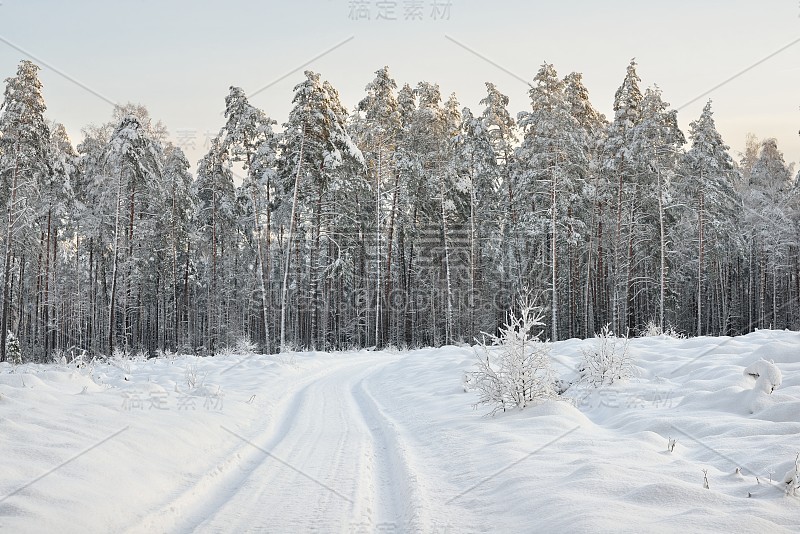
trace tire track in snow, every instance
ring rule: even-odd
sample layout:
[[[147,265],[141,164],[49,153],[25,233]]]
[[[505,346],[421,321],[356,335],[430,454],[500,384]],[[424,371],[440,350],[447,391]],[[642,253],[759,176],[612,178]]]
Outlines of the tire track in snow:
[[[427,501],[423,486],[419,479],[419,470],[415,468],[407,445],[403,441],[395,425],[383,411],[374,396],[369,392],[364,379],[358,381],[352,389],[351,394],[361,409],[361,415],[370,432],[377,451],[383,451],[383,457],[376,463],[374,475],[382,498],[377,501],[377,519],[375,523],[390,526],[399,532],[425,532],[432,523],[426,505]]]
[[[374,482],[374,466],[386,463],[372,433],[361,412],[361,407],[352,393],[356,383],[386,365],[390,361],[371,360],[336,370],[316,381],[308,390],[302,406],[297,409],[294,428],[275,445],[273,452],[318,481],[316,485],[304,479],[296,471],[290,472],[265,462],[246,482],[256,482],[258,486],[241,489],[206,521],[196,526],[205,531],[220,531],[258,526],[268,531],[281,532],[295,531],[350,532],[366,528],[371,530],[380,525],[405,525],[406,521],[398,521],[393,509],[389,515],[381,514],[378,518],[373,512],[378,504],[392,497],[396,490],[382,491],[386,486]],[[270,514],[262,514],[262,510],[275,510]]]
[[[210,463],[217,466],[202,474],[197,480],[185,483],[183,488],[158,509],[149,511],[137,524],[128,528],[128,532],[139,532],[190,531],[225,503],[264,462],[276,461],[266,455],[253,444],[268,452],[292,432],[298,410],[307,404],[306,399],[321,378],[346,368],[365,363],[361,360],[355,364],[351,361],[337,362],[300,379],[286,391],[277,403],[270,408],[275,417],[270,419],[265,426],[258,430],[255,438],[245,442],[220,429],[223,439],[234,443],[227,452]]]

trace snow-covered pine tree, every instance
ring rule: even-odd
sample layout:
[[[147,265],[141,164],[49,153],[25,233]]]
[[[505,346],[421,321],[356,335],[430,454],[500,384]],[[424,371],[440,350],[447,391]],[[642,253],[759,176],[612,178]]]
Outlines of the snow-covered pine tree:
[[[584,278],[582,284],[582,314],[570,313],[570,321],[577,325],[578,321],[582,322],[582,330],[572,326],[571,331],[587,337],[596,331],[598,312],[607,305],[603,298],[605,282],[602,274],[604,262],[603,210],[609,206],[609,188],[604,180],[606,176],[601,171],[601,150],[608,127],[608,122],[603,114],[599,113],[590,102],[588,91],[584,84],[580,73],[573,72],[564,77],[564,92],[572,115],[583,129],[587,144],[588,169],[584,191],[583,201],[587,211],[579,216],[587,225],[587,242],[585,248],[585,263],[582,270]],[[575,304],[571,304],[573,310],[579,307]]]
[[[376,77],[366,86],[366,96],[358,103],[358,109],[363,115],[363,121],[357,130],[356,141],[364,155],[368,178],[374,194],[373,208],[374,214],[370,225],[375,242],[373,247],[375,264],[365,283],[369,284],[373,279],[375,286],[374,299],[369,299],[375,303],[375,345],[380,347],[389,342],[397,345],[398,341],[390,326],[398,319],[390,308],[390,296],[394,285],[393,274],[394,234],[400,196],[400,174],[396,168],[397,148],[401,127],[401,120],[399,106],[395,93],[397,86],[395,80],[390,75],[387,66],[375,72]],[[382,266],[385,260],[386,267],[384,271]],[[384,231],[386,237],[383,245]]]
[[[261,340],[262,347],[269,353],[272,348],[272,340],[270,324],[271,310],[269,305],[271,298],[270,270],[271,266],[270,240],[271,230],[271,213],[270,206],[276,174],[278,137],[271,128],[276,122],[265,115],[262,111],[250,104],[243,90],[237,87],[231,87],[227,97],[225,115],[228,120],[220,135],[222,150],[227,151],[232,162],[242,162],[246,173],[242,185],[252,204],[252,223],[258,267],[257,274],[261,300],[260,314],[263,330]],[[266,220],[265,232],[261,220]]]
[[[142,279],[147,266],[141,263],[149,261],[150,256],[139,253],[150,239],[155,227],[150,215],[149,203],[153,201],[154,195],[151,186],[160,181],[162,170],[162,153],[160,143],[152,138],[138,116],[131,114],[123,117],[112,133],[105,148],[104,157],[105,170],[115,181],[113,261],[109,293],[108,330],[108,354],[113,353],[116,340],[121,335],[125,351],[132,350],[135,341],[146,341],[148,348],[153,349],[152,339],[144,340],[141,336],[138,309],[133,303],[139,301],[139,296],[133,293],[142,287],[135,283],[134,278]],[[119,303],[119,286],[124,289],[121,307]],[[118,315],[119,310],[122,314],[121,320]]]
[[[323,197],[323,203],[315,240],[318,273],[312,286],[315,297],[313,304],[317,319],[312,329],[317,339],[316,345],[327,349],[337,345],[341,340],[332,336],[331,325],[337,324],[344,301],[338,288],[345,280],[344,266],[349,264],[357,244],[351,239],[343,240],[343,234],[336,230],[365,215],[360,201],[372,196],[371,184],[366,175],[365,160],[362,152],[355,142],[349,129],[350,115],[343,103],[336,88],[326,80],[322,86],[330,98],[332,115],[337,126],[333,133],[332,142],[341,155],[341,163],[330,169],[332,180]]]
[[[163,187],[165,191],[161,213],[161,226],[165,231],[164,240],[169,252],[169,269],[165,293],[171,297],[171,325],[164,324],[166,341],[173,353],[189,343],[189,273],[191,249],[190,242],[190,234],[195,224],[196,199],[192,196],[194,179],[189,170],[190,164],[180,147],[168,147],[164,166]]]
[[[398,262],[399,306],[401,311],[398,320],[398,340],[401,345],[410,346],[416,343],[413,310],[411,305],[414,287],[417,282],[414,272],[417,251],[413,245],[416,234],[417,205],[414,201],[417,181],[416,177],[421,171],[420,153],[417,149],[417,132],[414,125],[417,104],[415,91],[409,84],[405,84],[397,93],[398,110],[400,119],[400,129],[395,160],[398,181],[397,228]]]
[[[455,188],[452,161],[452,138],[457,132],[460,122],[460,112],[456,98],[452,96],[443,105],[439,85],[420,81],[415,90],[419,103],[408,122],[405,152],[411,159],[409,178],[410,201],[414,214],[410,217],[414,239],[411,245],[417,249],[417,268],[413,274],[418,301],[425,302],[418,316],[424,322],[415,328],[419,337],[416,343],[437,345],[451,342],[453,338],[453,277],[450,251],[453,220],[457,220],[464,207]]]
[[[446,156],[448,140],[446,119],[443,112],[439,85],[421,81],[413,91],[407,86],[399,91],[398,102],[401,112],[402,131],[400,144],[398,148],[398,168],[407,193],[407,202],[401,217],[401,235],[408,252],[405,262],[406,303],[416,302],[415,310],[408,309],[405,327],[408,345],[436,345],[440,336],[442,320],[440,283],[442,279],[442,209],[444,197],[440,190],[449,162]]]
[[[515,208],[514,189],[510,169],[514,154],[514,148],[518,140],[517,135],[517,126],[515,121],[508,110],[509,98],[498,90],[492,82],[485,82],[487,93],[480,103],[484,108],[482,116],[487,128],[487,133],[496,155],[500,177],[501,189],[507,192],[507,198],[505,204],[511,210]],[[513,220],[513,210],[511,216]]]
[[[696,335],[704,334],[704,310],[706,303],[703,288],[717,284],[725,285],[734,267],[733,261],[741,248],[737,229],[741,201],[734,187],[740,180],[738,171],[725,143],[716,128],[710,99],[704,107],[699,119],[690,123],[689,137],[691,146],[684,159],[684,169],[678,180],[679,203],[687,207],[680,214],[689,220],[684,228],[690,229],[697,244],[695,259],[697,263],[696,280],[694,285],[696,292]],[[729,301],[724,301],[720,313],[723,318],[719,333],[728,334],[731,313]],[[719,267],[709,272],[707,259],[708,252],[712,252],[710,260]],[[720,274],[724,279],[706,282],[706,276]],[[722,274],[724,269],[729,275]]]
[[[622,84],[616,91],[613,105],[614,117],[608,128],[602,149],[602,168],[606,177],[604,181],[608,184],[611,198],[611,208],[607,213],[608,217],[605,225],[610,231],[606,233],[611,253],[606,264],[607,282],[606,290],[610,294],[607,309],[609,313],[600,318],[600,324],[611,323],[612,330],[617,331],[627,322],[629,311],[630,276],[630,259],[625,257],[633,238],[633,233],[628,230],[625,215],[630,213],[630,202],[635,197],[632,185],[635,179],[635,166],[630,164],[628,155],[634,128],[639,121],[641,103],[643,96],[639,87],[640,79],[637,73],[635,60],[630,61]]]
[[[480,103],[484,108],[481,116],[486,124],[487,132],[497,158],[500,194],[497,209],[495,213],[499,230],[490,237],[490,243],[497,259],[495,266],[499,275],[499,289],[493,294],[500,295],[503,304],[495,310],[496,314],[495,320],[499,325],[504,318],[505,310],[513,305],[513,296],[522,283],[521,252],[524,248],[518,226],[517,201],[515,190],[513,166],[514,154],[518,139],[516,122],[508,110],[509,98],[498,90],[493,83],[485,82],[487,93]]]
[[[455,295],[459,290],[458,284],[465,277],[457,275],[458,251],[464,252],[467,244],[462,231],[454,236],[453,228],[463,228],[468,217],[467,210],[469,203],[467,192],[459,187],[455,165],[456,161],[453,154],[453,140],[458,133],[462,119],[460,105],[455,94],[453,92],[443,106],[444,130],[441,158],[446,162],[442,173],[439,178],[439,198],[441,213],[442,250],[444,277],[443,305],[445,309],[445,320],[444,343],[450,343],[457,339],[462,340],[466,338],[456,333],[456,314],[461,312],[457,309],[458,303]]]
[[[564,77],[563,81],[564,87],[564,97],[568,105],[571,114],[583,128],[592,148],[591,155],[595,156],[600,143],[609,125],[605,116],[594,108],[590,100],[588,90],[584,84],[582,74],[578,72],[572,72]]]
[[[7,78],[4,99],[0,108],[0,179],[2,183],[2,202],[5,206],[4,253],[2,308],[0,312],[0,361],[6,361],[7,334],[11,325],[11,288],[12,266],[15,256],[24,254],[20,246],[29,232],[37,206],[33,205],[39,184],[48,181],[51,173],[49,152],[50,144],[50,132],[44,117],[46,107],[41,91],[42,86],[38,78],[39,67],[30,61],[24,60],[19,63],[16,76]]]
[[[7,334],[7,353],[6,351],[7,360],[13,365],[21,365],[23,362],[22,354],[19,341],[13,333],[9,331]]]
[[[72,217],[75,210],[76,194],[73,188],[73,183],[80,182],[78,165],[79,157],[69,138],[65,128],[62,124],[56,123],[50,128],[51,132],[49,155],[51,170],[50,177],[40,184],[40,203],[41,207],[39,215],[41,242],[46,243],[44,273],[40,273],[45,281],[45,294],[42,298],[46,317],[42,322],[47,326],[43,349],[45,359],[49,360],[51,351],[59,349],[64,346],[69,338],[81,340],[83,333],[75,324],[71,330],[62,318],[69,315],[76,316],[80,315],[79,305],[82,299],[82,293],[77,283],[70,289],[68,284],[77,282],[78,274],[73,263],[61,266],[58,258],[59,244],[68,239],[75,244],[76,257],[80,246],[79,222]],[[69,310],[69,313],[55,314],[56,309]],[[63,267],[68,267],[70,272],[63,272]],[[56,285],[57,277],[61,283]]]
[[[320,341],[318,280],[320,269],[320,239],[328,219],[322,208],[332,192],[339,188],[344,176],[338,171],[363,165],[363,156],[352,140],[346,128],[346,112],[334,88],[321,80],[318,73],[305,71],[306,80],[295,86],[294,106],[285,125],[277,173],[287,192],[292,191],[292,201],[289,214],[284,212],[284,226],[288,229],[284,253],[283,283],[281,293],[281,348],[286,346],[289,276],[296,229],[302,230],[310,251],[307,293],[310,309],[297,309],[295,335],[301,333],[300,324],[304,323],[302,330],[306,335],[295,340],[304,346],[314,346]],[[302,226],[297,225],[302,215]],[[293,283],[300,286],[300,279]]]
[[[677,124],[677,114],[663,99],[659,88],[655,86],[647,89],[640,105],[639,122],[634,126],[628,148],[628,166],[636,171],[632,182],[633,194],[630,200],[628,223],[629,238],[626,268],[628,303],[627,329],[631,331],[638,330],[654,318],[649,315],[657,313],[659,326],[663,331],[668,267],[667,262],[668,246],[667,209],[671,184],[676,176],[685,138]],[[657,284],[648,283],[647,280],[658,280]]]
[[[750,300],[755,308],[750,314],[751,324],[764,328],[770,327],[783,328],[787,326],[780,312],[785,305],[782,296],[788,294],[788,289],[781,287],[782,270],[789,262],[792,244],[797,242],[790,215],[790,195],[793,190],[792,173],[774,139],[767,139],[762,142],[758,157],[753,164],[749,174],[749,183],[743,188],[744,218],[746,227],[751,229],[749,249],[750,277]]]
[[[98,351],[109,337],[103,332],[107,322],[103,320],[102,310],[107,309],[105,302],[106,292],[99,289],[103,284],[98,275],[105,260],[104,256],[112,248],[113,230],[104,214],[113,213],[116,188],[112,180],[103,168],[103,155],[109,134],[101,127],[90,126],[83,129],[83,140],[77,147],[79,156],[78,165],[78,181],[72,185],[77,198],[71,218],[81,222],[77,229],[84,243],[83,247],[76,247],[78,255],[76,269],[80,272],[78,286],[86,289],[81,299],[84,312],[78,321],[85,333],[85,343],[81,346],[91,353]]]
[[[531,101],[531,111],[518,114],[518,123],[524,131],[524,139],[516,154],[518,192],[538,201],[531,205],[528,234],[532,241],[540,243],[541,251],[547,251],[549,267],[549,287],[551,298],[551,338],[558,341],[561,322],[559,314],[562,297],[560,290],[561,280],[571,281],[573,268],[569,263],[573,260],[572,249],[583,241],[584,222],[576,216],[575,210],[584,211],[578,203],[583,197],[583,190],[588,169],[588,144],[584,130],[572,113],[565,96],[564,85],[551,64],[544,63],[537,74],[529,94]],[[557,261],[559,257],[567,259],[567,269],[561,269]],[[567,302],[575,302],[570,293]],[[567,316],[576,311],[568,309]]]
[[[500,289],[500,285],[490,285],[497,282],[493,276],[485,276],[484,271],[488,266],[489,253],[486,249],[489,237],[499,230],[496,225],[498,220],[496,203],[501,194],[498,190],[499,173],[496,153],[489,132],[488,124],[483,117],[474,117],[469,108],[464,108],[461,113],[462,120],[459,132],[453,139],[455,144],[453,156],[456,177],[455,186],[457,190],[468,195],[468,221],[469,249],[467,278],[468,282],[465,317],[460,318],[465,324],[467,339],[475,337],[479,332],[493,328],[493,317],[485,317],[484,297],[493,294]]]
[[[231,246],[232,233],[235,228],[235,191],[231,169],[226,159],[228,154],[222,149],[219,137],[211,139],[209,151],[198,163],[196,180],[194,186],[197,198],[196,212],[197,230],[197,245],[195,249],[200,256],[201,279],[204,287],[199,288],[202,292],[196,302],[199,311],[205,310],[201,317],[203,327],[200,334],[204,347],[213,354],[218,348],[226,332],[220,294],[228,277],[236,274],[221,272],[220,263],[226,260],[224,251]]]

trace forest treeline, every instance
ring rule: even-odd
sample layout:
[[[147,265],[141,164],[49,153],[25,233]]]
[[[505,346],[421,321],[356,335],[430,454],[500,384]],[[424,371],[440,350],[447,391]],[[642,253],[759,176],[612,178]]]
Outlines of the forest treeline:
[[[530,108],[513,116],[506,96],[491,82],[477,112],[462,108],[454,95],[444,99],[435,83],[397,86],[386,67],[377,71],[357,106],[349,111],[332,85],[310,70],[294,89],[291,112],[281,128],[234,86],[227,96],[224,124],[192,174],[184,152],[169,142],[167,129],[140,105],[117,106],[110,123],[85,127],[81,143],[73,145],[61,124],[47,122],[38,66],[25,59],[6,83],[0,118],[1,279],[0,348],[3,360],[11,338],[29,360],[48,360],[64,354],[175,351],[212,353],[246,338],[268,353],[293,348],[413,347],[471,341],[482,332],[495,332],[522,289],[535,293],[547,311],[547,338],[589,337],[608,323],[613,331],[637,333],[648,326],[696,335],[735,335],[759,328],[800,327],[800,185],[773,139],[748,139],[745,153],[735,161],[715,127],[710,101],[685,135],[657,86],[642,90],[633,60],[614,96],[614,117],[606,118],[593,107],[579,72],[562,78],[545,62],[529,86]]]

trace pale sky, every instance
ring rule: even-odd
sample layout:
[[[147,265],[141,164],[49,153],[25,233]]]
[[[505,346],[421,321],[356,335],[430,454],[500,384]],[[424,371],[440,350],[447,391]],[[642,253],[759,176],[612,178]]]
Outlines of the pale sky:
[[[337,87],[346,106],[352,109],[363,96],[364,87],[385,64],[399,85],[423,80],[439,83],[444,97],[455,91],[462,105],[477,111],[488,80],[510,97],[512,114],[529,109],[525,80],[531,81],[542,61],[553,63],[561,77],[572,71],[582,72],[594,106],[608,116],[629,60],[635,56],[643,88],[658,83],[666,100],[679,110],[680,123],[685,132],[711,97],[718,127],[737,160],[747,133],[776,138],[787,162],[800,161],[800,4],[799,0],[646,2],[630,0],[553,2],[543,6],[530,1],[424,0],[211,1],[199,0],[0,0],[0,79],[14,75],[20,59],[32,59],[40,65],[48,118],[64,123],[77,145],[84,125],[109,121],[112,109],[108,101],[146,104],[152,116],[165,122],[174,141],[183,145],[193,166],[203,154],[207,131],[216,132],[223,124],[222,110],[229,85],[242,86],[254,103],[281,124],[288,118],[293,86],[303,79],[303,69],[315,70]],[[685,104],[749,68],[746,72],[692,103]],[[356,3],[370,19],[354,20]],[[382,4],[390,9],[378,16]]]

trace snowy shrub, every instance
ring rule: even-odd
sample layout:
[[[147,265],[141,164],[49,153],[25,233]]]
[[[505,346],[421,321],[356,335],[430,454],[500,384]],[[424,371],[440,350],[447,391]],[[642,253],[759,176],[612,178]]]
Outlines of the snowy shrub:
[[[84,367],[88,364],[87,357],[87,351],[83,350],[76,354],[72,351],[69,355],[69,364],[74,365],[79,369]]]
[[[224,345],[216,354],[217,356],[226,357],[231,357],[235,356],[239,353],[234,346],[228,345]]]
[[[669,337],[675,339],[685,339],[685,335],[676,331],[673,326],[662,327],[653,321],[649,321],[639,333],[639,337]]]
[[[62,362],[62,361],[66,361],[66,352],[61,348],[54,348],[50,354],[50,360],[44,363],[51,363],[58,364]]]
[[[241,336],[234,342],[234,349],[236,353],[242,355],[246,355],[255,354],[258,348],[257,344],[252,341],[248,336]]]
[[[123,348],[118,346],[113,349],[112,355],[112,359],[118,361],[125,361],[130,359],[130,354]]]
[[[389,354],[396,355],[400,354],[406,350],[399,348],[398,347],[398,346],[392,343],[388,343],[388,344],[384,346],[382,350],[387,353]]]
[[[177,358],[179,354],[167,348],[163,349],[156,349],[156,358],[161,359],[173,360]]]
[[[119,347],[115,347],[113,351],[111,359],[107,360],[109,364],[123,371],[126,375],[130,375],[133,367],[131,361],[130,353]]]
[[[203,385],[207,374],[200,374],[196,364],[190,364],[186,367],[185,374],[185,378],[189,389],[193,390]]]
[[[629,340],[628,336],[618,337],[611,330],[609,324],[602,328],[600,333],[595,335],[594,346],[588,349],[583,349],[583,360],[578,372],[581,381],[593,387],[607,386],[619,381],[629,380],[634,374],[633,362],[629,352]]]
[[[475,370],[468,373],[464,381],[464,389],[475,389],[479,394],[479,399],[475,406],[486,404],[492,407],[490,415],[514,407],[522,408],[536,401],[558,397],[549,359],[549,345],[540,340],[541,330],[535,333],[531,331],[543,326],[541,309],[532,305],[529,298],[523,297],[518,315],[512,310],[508,321],[500,330],[499,336],[485,333],[475,350],[478,360]]]
[[[784,476],[783,482],[786,486],[786,493],[791,496],[797,496],[800,492],[800,453],[797,454],[794,465]]]
[[[775,364],[772,362],[761,359],[753,363],[744,370],[744,374],[755,378],[756,382],[754,390],[761,391],[770,394],[782,384],[782,374]]]
[[[292,355],[292,359],[296,353],[303,352],[303,347],[298,343],[293,342],[295,341],[287,341],[280,349],[278,355],[281,356],[281,361],[285,360],[284,356]]]
[[[6,350],[7,360],[13,365],[20,365],[23,363],[22,354],[19,341],[15,335],[11,331],[7,331],[7,341]]]

